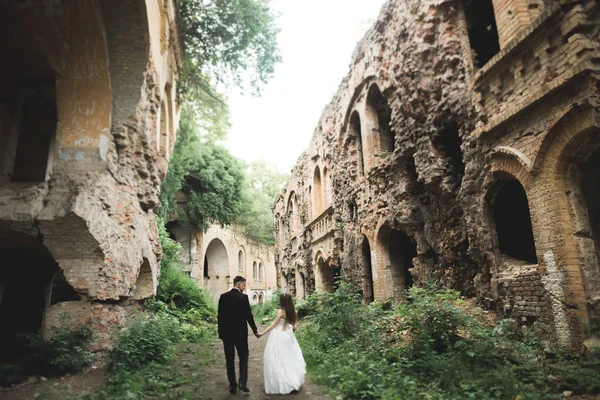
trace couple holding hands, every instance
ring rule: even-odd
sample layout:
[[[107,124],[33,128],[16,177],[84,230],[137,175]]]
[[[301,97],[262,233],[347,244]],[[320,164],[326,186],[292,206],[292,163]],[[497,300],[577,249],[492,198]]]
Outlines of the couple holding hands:
[[[259,338],[270,332],[264,354],[264,381],[266,394],[286,394],[298,391],[304,382],[306,371],[306,365],[300,348],[294,334],[298,324],[298,320],[292,297],[289,293],[281,293],[280,298],[280,308],[272,324],[262,332],[258,332],[250,306],[248,296],[244,294],[246,286],[246,279],[241,276],[235,276],[233,283],[233,288],[220,296],[218,310],[218,326],[219,338],[223,341],[225,354],[230,393],[234,394],[238,389],[245,393],[251,392],[247,386],[248,372],[248,330],[247,325],[249,324],[255,336]],[[236,348],[239,359],[239,387],[236,378],[234,361]]]

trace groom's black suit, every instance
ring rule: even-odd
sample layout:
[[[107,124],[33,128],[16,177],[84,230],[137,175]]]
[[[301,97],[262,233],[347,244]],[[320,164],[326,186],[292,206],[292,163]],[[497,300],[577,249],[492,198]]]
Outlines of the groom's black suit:
[[[248,331],[247,324],[249,324],[255,334],[258,332],[249,303],[248,296],[239,291],[236,287],[220,296],[218,310],[218,326],[219,338],[223,341],[226,359],[227,373],[230,387],[234,388],[237,387],[234,361],[235,349],[237,349],[238,355],[240,362],[240,376],[239,383],[240,387],[245,387],[247,383],[248,369]]]

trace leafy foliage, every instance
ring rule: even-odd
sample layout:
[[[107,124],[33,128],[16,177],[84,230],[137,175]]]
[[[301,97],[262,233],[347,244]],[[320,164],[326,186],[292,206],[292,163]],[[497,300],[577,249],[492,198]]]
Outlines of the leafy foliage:
[[[44,344],[47,362],[51,370],[58,374],[75,373],[81,372],[95,360],[95,355],[88,350],[93,337],[92,329],[87,325],[81,324],[73,327],[65,325],[51,328],[53,334],[49,341]]]
[[[255,320],[258,321],[268,320],[270,323],[276,316],[277,312],[280,308],[279,299],[280,293],[281,295],[281,290],[277,289],[273,294],[270,300],[267,302],[253,306],[253,312]]]
[[[182,22],[181,36],[185,45],[186,61],[182,76],[182,87],[188,94],[201,92],[212,93],[210,79],[214,78],[222,82],[228,80],[240,85],[244,79],[242,74],[248,74],[251,85],[257,90],[261,83],[265,83],[273,76],[275,66],[280,60],[276,39],[277,30],[274,24],[274,16],[269,6],[269,0],[181,0],[180,5],[180,13]]]
[[[128,329],[121,334],[117,343],[111,351],[110,356],[112,365],[115,370],[123,370],[130,371],[138,369],[152,362],[163,363],[170,361],[173,353],[172,346],[179,338],[178,323],[175,319],[169,318],[153,318],[145,321],[138,320]]]
[[[58,376],[70,373],[79,373],[94,362],[96,356],[88,350],[93,337],[91,328],[85,324],[79,324],[74,326],[68,322],[68,317],[63,313],[60,325],[51,327],[52,337],[48,340],[44,340],[40,331],[20,335],[21,346],[30,354],[18,363],[0,364],[0,386],[6,386],[17,383],[33,375]]]
[[[175,193],[180,190],[186,195],[187,199],[185,211],[179,215],[179,219],[187,222],[205,230],[210,220],[215,220],[224,225],[234,223],[241,211],[244,176],[243,167],[239,161],[231,155],[227,149],[210,141],[203,141],[194,113],[188,108],[184,108],[181,118],[179,132],[175,145],[174,151],[169,163],[169,170],[161,188],[161,202],[159,214],[162,218],[166,219],[178,212],[175,197]]]
[[[241,213],[238,219],[238,224],[244,227],[246,235],[263,244],[274,245],[273,227],[274,223],[273,212],[272,208],[278,194],[290,175],[279,172],[275,166],[262,160],[259,160],[252,163],[246,170],[245,188]]]
[[[360,299],[350,286],[343,283],[335,293],[322,295],[317,311],[309,317],[300,331],[300,341],[309,366],[314,372],[316,380],[333,388],[336,394],[345,399],[536,399],[554,398],[553,393],[569,390],[579,393],[595,393],[600,391],[599,363],[562,359],[546,359],[544,351],[533,335],[529,333],[524,334],[509,321],[501,321],[495,325],[487,322],[480,313],[465,307],[457,292],[430,287],[409,289],[410,302],[390,308],[375,302],[367,307],[360,305]]]

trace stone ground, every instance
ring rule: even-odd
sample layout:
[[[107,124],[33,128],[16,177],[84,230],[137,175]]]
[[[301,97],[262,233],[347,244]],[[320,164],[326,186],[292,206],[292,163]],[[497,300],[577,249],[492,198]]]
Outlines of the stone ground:
[[[236,398],[253,399],[277,399],[300,400],[308,399],[323,400],[331,398],[325,394],[323,388],[311,382],[309,375],[304,386],[298,393],[287,395],[265,395],[264,390],[263,361],[263,356],[264,350],[268,336],[258,339],[253,336],[249,338],[249,352],[250,350],[248,386],[252,391],[249,395],[243,394],[239,392],[236,395],[228,394],[228,383],[226,373],[225,361],[222,344],[220,341],[212,343],[211,347],[215,356],[214,362],[203,371],[206,375],[203,378],[202,392],[201,399],[210,400],[232,399]],[[263,331],[264,327],[258,329]]]

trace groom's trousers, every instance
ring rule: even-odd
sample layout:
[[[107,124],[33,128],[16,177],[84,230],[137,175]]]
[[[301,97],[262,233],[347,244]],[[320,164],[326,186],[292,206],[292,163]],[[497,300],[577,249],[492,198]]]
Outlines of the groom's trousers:
[[[226,362],[228,380],[231,387],[237,387],[235,368],[235,350],[237,349],[239,360],[239,386],[247,386],[248,368],[248,359],[249,355],[248,344],[248,336],[243,336],[245,337],[233,338],[223,340]]]

